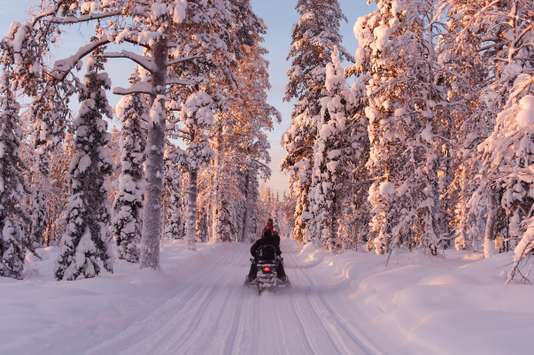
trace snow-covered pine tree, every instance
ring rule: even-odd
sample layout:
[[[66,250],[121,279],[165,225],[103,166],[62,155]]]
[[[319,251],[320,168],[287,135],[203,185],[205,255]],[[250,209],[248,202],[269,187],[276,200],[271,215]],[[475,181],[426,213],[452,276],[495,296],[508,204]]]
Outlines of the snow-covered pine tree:
[[[112,228],[116,240],[118,258],[134,263],[139,263],[139,247],[142,224],[141,214],[143,206],[143,187],[146,135],[146,125],[148,121],[147,102],[148,98],[138,94],[132,95],[124,96],[115,109],[117,116],[122,121],[121,140],[121,171],[119,179],[119,191],[115,201]],[[131,85],[139,81],[136,73],[131,79]]]
[[[239,241],[247,242],[256,239],[258,227],[258,213],[259,181],[267,179],[272,174],[268,165],[271,160],[269,153],[270,145],[266,132],[272,129],[274,122],[281,122],[281,114],[267,102],[267,95],[270,88],[267,62],[264,58],[267,52],[262,46],[263,38],[266,32],[266,28],[259,18],[252,16],[253,21],[248,27],[249,38],[242,45],[244,55],[238,63],[238,69],[236,73],[236,78],[239,84],[240,92],[236,97],[232,111],[238,122],[235,131],[240,139],[239,150],[241,165],[239,171],[242,200],[240,204],[241,208],[238,212]]]
[[[517,78],[516,87],[505,110],[498,115],[494,131],[481,146],[486,158],[483,172],[487,174],[491,190],[497,194],[495,210],[495,215],[504,214],[508,223],[504,225],[495,223],[495,227],[488,229],[494,233],[506,237],[515,248],[513,266],[509,275],[509,282],[515,277],[520,263],[534,252],[534,235],[533,231],[534,209],[534,117],[534,74],[522,74]],[[494,236],[485,234],[485,243],[492,243]],[[492,250],[494,246],[485,246],[485,251]]]
[[[61,250],[55,274],[57,280],[75,280],[79,278],[89,278],[97,276],[103,268],[112,273],[112,257],[110,251],[110,235],[109,230],[110,216],[108,211],[105,180],[111,174],[112,166],[107,148],[109,134],[106,130],[107,125],[104,116],[113,117],[112,110],[108,103],[105,90],[109,88],[111,83],[107,75],[103,70],[103,59],[100,51],[95,51],[88,60],[87,71],[80,95],[80,108],[78,117],[74,120],[75,140],[75,153],[69,170],[71,194],[67,210],[66,231],[61,244]]]
[[[165,144],[165,127],[168,114],[168,88],[180,85],[188,85],[192,82],[179,77],[177,68],[194,59],[203,56],[202,47],[192,46],[198,50],[192,56],[180,57],[182,32],[178,28],[185,18],[188,11],[199,18],[208,18],[216,12],[218,21],[207,21],[210,32],[216,40],[210,42],[221,49],[231,36],[232,14],[228,0],[219,2],[161,0],[153,2],[142,2],[123,0],[109,0],[104,2],[55,1],[43,3],[40,12],[25,24],[20,24],[13,29],[13,35],[3,53],[2,62],[14,66],[14,70],[27,78],[25,86],[28,95],[33,96],[35,79],[42,70],[45,55],[51,42],[58,40],[62,27],[74,24],[89,24],[88,28],[98,29],[87,43],[83,43],[73,55],[55,62],[52,68],[46,68],[47,78],[58,83],[65,83],[74,78],[72,72],[83,58],[112,42],[118,50],[102,53],[105,58],[127,58],[144,68],[146,74],[141,82],[128,88],[116,88],[113,92],[120,95],[147,94],[154,98],[148,127],[146,177],[144,220],[142,233],[140,266],[158,269],[161,226],[161,196],[163,181],[163,155]],[[206,11],[195,12],[195,3],[205,6]],[[132,45],[143,49],[142,53],[129,50]],[[200,32],[203,27],[196,27]]]
[[[212,220],[213,214],[212,210],[213,198],[213,182],[214,182],[212,170],[213,164],[211,160],[210,164],[200,171],[198,182],[199,189],[198,194],[198,199],[199,213],[204,214],[197,219],[197,235],[200,237],[198,238],[207,241],[216,239],[211,235],[212,231],[211,227],[213,226]],[[207,224],[204,226],[200,225],[201,221]],[[205,231],[200,229],[205,228]]]
[[[216,158],[211,162],[212,168],[212,182],[208,185],[209,192],[201,193],[203,202],[208,193],[210,196],[207,202],[209,225],[209,234],[220,239],[221,233],[214,233],[214,229],[220,229],[222,222],[226,218],[225,209],[221,205],[225,199],[224,195],[227,191],[220,186],[225,183],[225,179],[221,176],[225,144],[222,140],[222,132],[231,121],[231,117],[227,115],[229,103],[235,95],[236,90],[235,69],[237,58],[241,57],[241,42],[249,37],[249,32],[245,25],[249,18],[249,0],[208,2],[201,0],[191,0],[188,4],[184,19],[178,27],[179,35],[176,39],[176,48],[173,55],[184,57],[202,57],[176,68],[175,75],[183,79],[194,79],[198,84],[198,88],[202,88],[213,98],[214,104],[213,110],[216,116],[214,132],[221,132],[221,134],[213,134],[213,148],[217,147]],[[186,100],[192,90],[177,88],[172,91],[172,99],[176,103]],[[170,126],[170,131],[177,135],[176,131]],[[179,106],[172,109],[179,110]]]
[[[223,131],[226,137],[221,137],[219,143],[215,147],[215,157],[214,164],[216,168],[216,177],[214,189],[215,200],[214,205],[213,227],[212,236],[216,240],[226,242],[238,241],[238,219],[235,207],[237,207],[242,197],[239,184],[240,180],[238,175],[240,160],[241,157],[237,151],[228,146],[232,136],[227,128]]]
[[[337,48],[334,48],[331,57],[332,62],[326,65],[325,88],[325,96],[320,99],[321,106],[320,119],[317,123],[317,135],[313,147],[313,159],[312,178],[309,195],[309,207],[311,218],[306,227],[311,238],[319,244],[331,250],[335,249],[338,244],[337,235],[338,231],[342,197],[340,193],[342,185],[343,166],[347,165],[343,158],[349,153],[347,149],[351,142],[348,136],[348,118],[353,100],[352,93],[346,84],[344,67],[342,67]]]
[[[370,205],[368,199],[368,194],[371,183],[368,170],[366,164],[369,159],[370,147],[368,132],[368,120],[363,109],[367,106],[366,87],[366,73],[357,76],[351,88],[353,101],[347,123],[347,137],[348,143],[344,149],[343,181],[338,195],[344,196],[341,202],[341,208],[339,220],[341,232],[338,237],[343,248],[357,248],[362,245],[367,245],[369,238],[369,225]],[[349,74],[354,69],[349,68]]]
[[[43,246],[44,242],[44,235],[49,221],[48,221],[45,191],[47,190],[47,184],[37,171],[32,171],[32,194],[31,201],[32,205],[31,210],[30,241],[31,245],[35,248]]]
[[[534,80],[534,50],[531,45],[534,40],[534,30],[531,19],[534,8],[534,3],[526,0],[514,0],[507,2],[492,3],[480,9],[477,21],[483,24],[497,23],[493,40],[484,42],[484,46],[491,48],[485,55],[486,64],[490,66],[491,80],[483,95],[494,101],[494,107],[499,112],[493,132],[478,148],[480,159],[483,163],[477,178],[478,186],[469,203],[471,213],[484,222],[484,253],[487,258],[493,254],[497,235],[513,247],[517,243],[526,227],[522,222],[532,216],[532,172],[528,173],[529,166],[533,163],[532,152],[531,109]],[[506,106],[501,104],[506,99]]]
[[[18,125],[19,121],[19,107],[9,83],[9,73],[7,68],[3,68],[4,72],[0,80],[0,276],[22,279],[25,255],[25,237],[22,225],[28,223],[29,219],[21,208],[22,199],[25,193],[24,183],[22,175],[23,165],[19,158],[18,152],[20,141]]]
[[[189,248],[194,249],[197,219],[198,175],[201,168],[209,163],[212,155],[212,151],[208,141],[208,134],[214,120],[212,109],[213,102],[210,96],[202,89],[191,94],[182,105],[180,113],[180,137],[186,144],[186,150],[176,146],[176,151],[178,155],[177,160],[188,175],[187,202],[187,211],[185,235],[187,243]]]
[[[264,24],[252,11],[248,0],[232,1],[233,10],[236,19],[232,27],[234,38],[230,48],[238,53],[236,62],[230,66],[223,61],[219,65],[219,70],[226,68],[232,72],[231,81],[218,84],[216,90],[210,93],[217,105],[212,140],[214,158],[211,163],[213,176],[208,188],[210,192],[203,192],[202,195],[210,194],[209,213],[210,226],[209,233],[212,239],[226,241],[246,239],[247,229],[254,224],[254,210],[247,211],[245,206],[254,206],[255,190],[257,185],[255,181],[259,175],[263,175],[268,159],[268,143],[264,130],[272,128],[272,121],[277,112],[274,108],[266,103],[266,92],[269,88],[267,65],[264,56],[266,52],[261,43],[265,30]],[[219,80],[210,78],[210,82]]]
[[[49,146],[52,141],[57,141],[62,135],[61,129],[57,130],[53,129],[63,124],[64,120],[56,119],[52,122],[47,121],[47,114],[41,116],[39,110],[35,111],[37,101],[43,110],[53,114],[48,117],[60,118],[61,114],[67,112],[66,107],[68,100],[54,101],[61,104],[62,108],[58,106],[52,108],[48,99],[54,87],[58,88],[62,85],[52,85],[48,84],[42,74],[44,58],[49,49],[49,43],[55,39],[58,34],[56,26],[52,24],[43,25],[36,20],[34,22],[22,23],[14,22],[7,35],[0,43],[0,61],[5,68],[4,73],[9,76],[10,90],[16,91],[20,90],[24,94],[34,98],[30,112],[35,113],[37,117],[32,123],[35,132],[29,132],[40,139],[35,141],[39,157],[33,157],[38,160],[49,153],[48,149],[41,149],[42,142]],[[35,199],[31,199],[33,213],[29,220],[24,222],[24,229],[28,234],[28,238],[24,238],[24,243],[31,249],[42,242],[42,236],[46,226],[46,213],[43,192],[36,187],[33,192]],[[45,182],[36,171],[31,180]],[[14,224],[14,229],[18,229],[18,222]]]
[[[293,237],[301,242],[309,239],[304,234],[307,218],[309,218],[308,197],[311,182],[313,159],[313,146],[317,131],[316,122],[320,121],[320,98],[324,96],[325,78],[325,69],[330,60],[330,56],[334,48],[338,48],[343,58],[352,58],[342,46],[342,39],[339,33],[340,22],[345,19],[337,0],[328,1],[316,0],[299,0],[296,7],[300,18],[293,29],[291,48],[288,57],[292,62],[288,73],[289,79],[285,95],[285,101],[297,100],[291,115],[291,126],[285,134],[283,140],[283,144],[287,154],[282,164],[282,168],[291,173],[291,184],[292,194],[298,196],[295,212],[295,221]]]
[[[494,22],[481,21],[484,16],[480,11],[491,1],[441,0],[437,7],[442,9],[441,17],[447,19],[446,26],[437,43],[439,67],[447,92],[449,119],[447,137],[450,141],[448,145],[448,152],[450,163],[446,179],[449,186],[445,192],[447,207],[447,212],[450,216],[451,229],[455,231],[454,236],[454,244],[458,249],[469,248],[478,248],[477,243],[483,233],[483,223],[478,223],[469,209],[469,200],[479,183],[476,178],[480,165],[480,160],[476,150],[478,144],[488,137],[494,125],[496,113],[492,108],[494,100],[486,100],[482,95],[492,68],[487,61],[491,46],[487,46],[489,38],[498,38],[491,34],[497,27]]]
[[[377,253],[390,252],[394,244],[403,244],[409,246],[422,245],[428,248],[432,253],[436,253],[441,236],[437,222],[441,213],[437,185],[437,162],[434,145],[437,120],[435,116],[439,102],[433,84],[431,42],[425,28],[425,18],[430,10],[429,3],[421,1],[406,2],[378,0],[376,11],[365,19],[366,25],[357,27],[359,31],[365,31],[359,37],[368,41],[360,44],[369,51],[369,63],[368,68],[370,76],[367,86],[368,106],[364,109],[369,122],[369,134],[371,149],[368,164],[373,181],[369,191],[369,200],[371,204],[371,231],[374,237],[374,247]]]

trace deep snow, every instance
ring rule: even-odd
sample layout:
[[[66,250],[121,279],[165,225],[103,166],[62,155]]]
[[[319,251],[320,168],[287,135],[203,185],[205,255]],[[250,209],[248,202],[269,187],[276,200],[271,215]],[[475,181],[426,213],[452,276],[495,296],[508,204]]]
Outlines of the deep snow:
[[[308,245],[299,254],[293,241],[284,241],[282,246],[292,287],[258,295],[255,289],[242,286],[249,265],[248,244],[198,244],[198,251],[189,251],[181,241],[164,243],[161,258],[163,272],[141,271],[134,265],[119,261],[113,273],[95,279],[66,282],[55,282],[52,276],[57,249],[39,250],[45,261],[28,260],[24,282],[0,278],[0,354],[292,354],[532,354],[534,328],[533,286],[513,284],[505,287],[506,271],[510,265],[511,254],[499,255],[489,260],[480,260],[480,255],[452,252],[443,257],[433,257],[417,253],[394,253],[386,268],[385,258],[365,253],[347,252],[341,255],[333,255]]]

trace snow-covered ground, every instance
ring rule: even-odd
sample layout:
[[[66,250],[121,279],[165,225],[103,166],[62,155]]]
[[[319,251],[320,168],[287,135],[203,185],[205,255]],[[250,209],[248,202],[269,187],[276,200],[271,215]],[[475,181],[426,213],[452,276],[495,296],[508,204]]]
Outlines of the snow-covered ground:
[[[45,261],[29,260],[24,282],[0,278],[0,354],[244,354],[519,354],[532,354],[534,327],[534,287],[527,285],[504,285],[505,272],[509,267],[511,255],[500,255],[485,261],[477,255],[451,253],[444,257],[435,258],[417,253],[394,254],[386,268],[384,258],[364,253],[347,252],[341,255],[332,255],[307,245],[299,254],[291,241],[282,241],[287,271],[293,287],[259,295],[254,289],[243,287],[243,280],[249,266],[248,246],[231,244],[200,245],[197,252],[188,251],[181,242],[167,242],[162,249],[162,273],[140,270],[135,266],[118,262],[115,273],[94,279],[71,282],[57,282],[52,279],[56,249],[39,250]]]

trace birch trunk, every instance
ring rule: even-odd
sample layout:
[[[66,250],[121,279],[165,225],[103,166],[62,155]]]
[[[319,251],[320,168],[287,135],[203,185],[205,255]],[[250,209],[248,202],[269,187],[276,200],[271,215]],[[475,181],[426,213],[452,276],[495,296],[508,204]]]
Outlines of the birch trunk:
[[[188,248],[194,250],[195,248],[195,241],[196,219],[196,213],[197,205],[196,207],[197,193],[197,185],[198,169],[192,168],[190,172],[189,186],[188,191],[188,211],[186,231],[186,237]]]
[[[155,107],[156,114],[151,115],[151,119],[149,125],[146,152],[146,183],[143,225],[141,241],[141,247],[140,264],[141,268],[146,268],[159,269],[159,253],[161,230],[161,200],[163,181],[163,156],[165,141],[165,128],[166,122],[165,101],[162,96],[157,96],[153,105],[159,105],[159,107]],[[166,64],[168,52],[167,44],[167,40],[161,40],[154,45],[153,55],[158,71],[154,72],[152,76],[153,80],[152,84],[155,92],[159,94],[164,92],[166,77]]]

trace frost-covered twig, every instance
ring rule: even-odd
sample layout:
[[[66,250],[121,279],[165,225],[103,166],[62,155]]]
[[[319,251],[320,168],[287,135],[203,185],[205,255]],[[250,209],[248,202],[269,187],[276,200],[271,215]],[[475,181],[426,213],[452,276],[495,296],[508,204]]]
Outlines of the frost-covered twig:
[[[116,11],[90,14],[77,17],[73,16],[63,17],[54,17],[50,19],[50,22],[54,24],[74,24],[98,20],[121,15],[122,11],[120,9]]]

